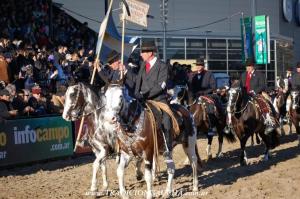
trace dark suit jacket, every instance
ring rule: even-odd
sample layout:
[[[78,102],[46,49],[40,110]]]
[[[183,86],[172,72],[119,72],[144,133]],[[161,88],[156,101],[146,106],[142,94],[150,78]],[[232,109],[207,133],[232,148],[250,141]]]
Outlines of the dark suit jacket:
[[[106,87],[109,83],[117,81],[120,79],[120,71],[118,70],[113,70],[111,69],[107,66],[106,66],[99,72],[98,73],[99,75],[104,82],[106,82]],[[124,83],[129,92],[129,95],[132,96],[134,95],[134,92],[136,75],[132,69],[133,68],[127,67],[127,72],[125,75]]]
[[[194,95],[198,96],[210,94],[216,89],[216,81],[213,75],[210,71],[206,71],[206,70],[199,73],[201,76],[200,80],[198,77],[198,72],[193,72],[188,75],[188,82],[189,88]]]
[[[297,72],[293,74],[292,77],[291,83],[292,89],[293,90],[300,90],[300,73]]]
[[[266,83],[264,75],[260,72],[256,70],[255,70],[252,75],[250,82],[250,90],[253,90],[256,94],[260,93],[266,89]],[[241,86],[244,87],[245,87],[246,81],[246,76],[247,72],[244,72],[241,77]]]
[[[145,67],[145,63],[143,62],[141,66],[137,77],[136,78],[136,84],[135,93],[137,96],[137,93],[141,92],[141,90],[142,82],[147,87],[145,91],[144,89],[143,92],[149,92],[148,96],[146,96],[148,100],[153,100],[166,102],[166,86],[168,79],[168,67],[162,62],[157,58],[157,60],[153,66],[148,74],[146,74]]]

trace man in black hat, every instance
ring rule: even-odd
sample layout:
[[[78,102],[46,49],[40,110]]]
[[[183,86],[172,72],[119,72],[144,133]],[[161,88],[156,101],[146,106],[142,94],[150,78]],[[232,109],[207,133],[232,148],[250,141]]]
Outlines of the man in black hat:
[[[156,46],[154,41],[144,41],[141,46],[141,57],[143,61],[140,68],[138,75],[136,79],[135,96],[139,101],[152,100],[162,102],[167,104],[167,93],[166,86],[168,79],[168,68],[165,63],[161,62],[156,55]],[[171,123],[171,119],[169,115],[162,110],[162,128],[164,136],[166,143],[166,149],[164,155],[165,159],[171,159],[172,153],[172,142]]]
[[[246,72],[243,73],[241,77],[241,83],[242,87],[245,87],[248,94],[253,94],[251,95],[260,94],[265,90],[265,86],[266,84],[265,79],[262,73],[256,70],[255,71],[254,62],[252,58],[248,58],[246,61]]]
[[[136,75],[132,70],[132,68],[122,65],[121,64],[121,54],[114,50],[112,50],[107,56],[106,64],[101,68],[98,61],[95,62],[95,66],[97,67],[98,74],[103,81],[107,84],[120,80],[120,76],[122,70],[125,79],[124,81],[125,85],[128,90],[130,96],[134,96],[135,77]]]
[[[270,107],[269,108],[268,110],[263,111],[264,116],[265,114],[266,133],[270,133],[271,132],[276,128],[276,120],[275,118],[276,112],[272,104],[268,98],[269,98],[266,93],[263,92],[266,90],[265,84],[266,85],[265,79],[263,74],[255,69],[254,65],[254,61],[252,58],[248,58],[245,63],[246,67],[246,72],[243,73],[241,77],[241,86],[245,88],[248,94],[254,98],[258,101],[260,101]]]
[[[192,72],[188,74],[188,85],[191,92],[191,93],[189,101],[192,102],[198,98],[200,96],[212,94],[213,92],[216,88],[216,81],[213,75],[210,71],[206,70],[205,71],[204,63],[204,59],[200,58],[198,58],[194,64],[197,65],[192,68]]]
[[[292,90],[300,90],[300,62],[298,62],[296,66],[296,71],[292,76],[291,82]]]

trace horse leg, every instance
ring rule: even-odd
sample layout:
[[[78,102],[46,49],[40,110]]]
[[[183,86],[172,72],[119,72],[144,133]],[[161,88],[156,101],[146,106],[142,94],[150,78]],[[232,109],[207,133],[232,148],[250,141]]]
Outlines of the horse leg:
[[[212,135],[208,135],[207,133],[208,144],[206,149],[207,157],[208,161],[210,159],[212,159],[211,146],[213,138],[213,136]]]
[[[244,136],[240,141],[241,150],[240,161],[240,165],[243,166],[247,165],[248,161],[247,156],[245,149],[246,144],[248,137],[249,136]]]
[[[199,191],[198,190],[198,174],[197,172],[199,168],[198,162],[197,151],[196,153],[197,147],[196,140],[196,136],[192,136],[188,138],[188,147],[184,147],[184,144],[183,147],[184,151],[186,155],[187,155],[192,167],[193,173],[193,192]]]
[[[222,133],[218,133],[218,140],[219,146],[218,147],[218,151],[216,155],[218,158],[222,157],[223,155],[222,151],[223,141],[223,131],[219,131]]]
[[[140,158],[138,159],[137,159],[135,164],[136,174],[136,178],[138,181],[142,180],[143,176],[143,174],[141,170],[141,165],[143,160],[144,159]]]
[[[172,158],[172,151],[170,151],[170,156],[168,157],[163,157],[165,158],[165,162],[167,165],[168,180],[167,185],[165,192],[165,196],[168,198],[172,196],[172,192],[173,188],[172,190],[173,181],[175,170],[175,164]]]
[[[291,118],[288,119],[289,129],[289,135],[293,134],[292,133],[292,123],[293,125]]]
[[[152,176],[154,182],[156,178],[156,165],[155,158],[153,155],[152,168]]]
[[[251,135],[251,146],[254,146],[254,135]]]
[[[270,145],[267,139],[269,138],[265,137],[268,135],[262,134],[261,137],[265,144],[266,149],[265,150],[263,158],[263,161],[268,161],[270,157],[270,153],[269,152],[270,146],[268,145]]]
[[[93,192],[96,192],[97,190],[97,173],[99,169],[100,163],[102,168],[103,186],[103,190],[107,190],[108,184],[107,177],[106,166],[105,161],[102,162],[103,159],[106,155],[106,150],[101,145],[100,151],[97,155],[96,153],[96,158],[94,162],[93,163],[93,170],[91,186],[90,190]]]
[[[124,152],[121,152],[120,157],[120,161],[117,169],[117,173],[119,185],[119,192],[120,196],[124,199],[128,199],[129,197],[126,192],[126,189],[124,185],[124,171],[128,164],[130,157],[129,155]]]
[[[153,196],[152,191],[152,180],[153,172],[155,176],[155,167],[153,170],[153,166],[152,163],[156,162],[154,161],[150,161],[151,158],[148,159],[150,160],[144,160],[145,166],[145,179],[147,187],[147,190],[146,199],[152,199]],[[154,169],[154,173],[153,171]]]
[[[283,126],[283,119],[280,115],[279,121],[280,127],[281,136],[284,136],[285,134]]]

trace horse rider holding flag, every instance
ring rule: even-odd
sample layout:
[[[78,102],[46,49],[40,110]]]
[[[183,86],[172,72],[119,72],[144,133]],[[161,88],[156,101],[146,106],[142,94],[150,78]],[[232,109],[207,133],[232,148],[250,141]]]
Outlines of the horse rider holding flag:
[[[166,86],[168,79],[168,68],[165,63],[159,60],[159,59],[156,55],[157,48],[155,44],[154,40],[149,40],[147,41],[143,41],[141,47],[141,55],[142,61],[138,75],[136,78],[135,92],[135,96],[138,100],[143,102],[147,100],[151,100],[161,102],[168,106],[167,101],[167,93]],[[165,141],[165,147],[164,158],[168,160],[168,159],[172,159],[172,131],[171,119],[169,115],[164,111],[162,111],[162,128],[163,134]]]
[[[95,61],[95,67],[97,68],[98,74],[102,80],[106,83],[105,87],[110,83],[116,82],[120,79],[122,70],[125,74],[124,84],[128,90],[130,96],[133,96],[134,92],[135,78],[136,74],[132,71],[132,68],[128,67],[125,66],[121,64],[121,55],[118,51],[112,50],[107,56],[106,62],[108,62],[102,68],[99,66],[99,62]]]
[[[276,113],[274,108],[272,104],[269,100],[267,95],[264,91],[266,90],[265,84],[266,85],[265,79],[262,73],[256,70],[254,66],[254,62],[252,58],[248,58],[246,61],[246,72],[243,73],[241,77],[241,86],[245,88],[248,94],[253,97],[257,101],[259,106],[265,117],[266,131],[266,133],[269,133],[273,131],[276,127],[276,118],[275,120]]]

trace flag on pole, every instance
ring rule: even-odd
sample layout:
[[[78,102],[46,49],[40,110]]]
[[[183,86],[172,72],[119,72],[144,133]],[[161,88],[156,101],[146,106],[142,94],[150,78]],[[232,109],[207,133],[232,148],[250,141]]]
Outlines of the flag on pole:
[[[106,58],[109,53],[113,50],[117,51],[117,52],[121,53],[121,48],[122,38],[117,29],[114,22],[112,15],[110,11],[107,11],[107,14],[103,20],[99,30],[98,40],[96,49],[96,53],[97,53],[100,52],[100,55],[99,54],[100,60],[104,63],[106,63]],[[124,54],[126,58],[128,58],[137,46],[138,41],[138,37],[130,37],[126,36],[124,40],[125,42]],[[101,53],[100,50],[100,44],[101,40],[100,40],[103,35],[103,37]]]

